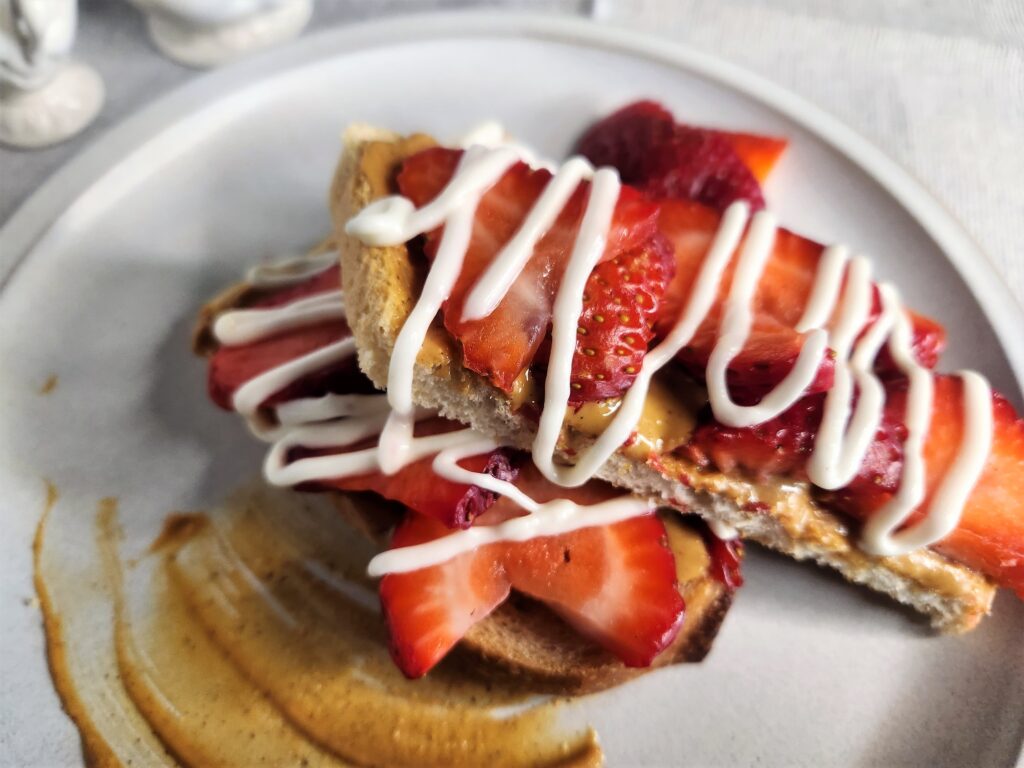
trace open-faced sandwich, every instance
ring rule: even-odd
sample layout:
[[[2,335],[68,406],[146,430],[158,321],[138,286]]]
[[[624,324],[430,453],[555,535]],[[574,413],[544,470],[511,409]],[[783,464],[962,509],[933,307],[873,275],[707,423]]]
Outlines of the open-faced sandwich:
[[[330,198],[348,320],[361,369],[388,397],[371,430],[381,447],[370,454],[385,476],[413,465],[440,443],[413,427],[424,407],[473,429],[447,435],[433,466],[444,478],[495,493],[530,513],[509,537],[527,539],[550,527],[578,535],[596,522],[621,524],[654,500],[801,559],[813,559],[927,614],[938,630],[968,631],[988,612],[997,585],[1024,592],[1024,422],[978,372],[936,373],[945,333],[938,323],[903,307],[896,286],[874,281],[871,262],[842,245],[826,247],[779,226],[765,207],[757,176],[767,171],[782,142],[681,126],[660,105],[642,101],[594,125],[578,142],[578,155],[557,168],[538,167],[514,145],[443,147],[426,135],[402,136],[364,125],[350,127]],[[477,550],[491,532],[480,524],[420,547],[406,547],[428,538],[397,535],[382,571],[404,572]],[[488,466],[495,450],[527,450],[533,467],[520,474],[545,484],[531,499],[519,499]],[[634,494],[590,509],[548,499],[573,499],[597,478]],[[269,472],[289,472],[288,459],[303,443],[295,439],[272,455]],[[633,595],[634,606],[655,599]]]
[[[513,674],[531,689],[573,694],[608,687],[647,669],[673,663],[700,661],[708,651],[741,581],[739,544],[719,540],[697,517],[683,522],[675,513],[658,517],[649,501],[629,496],[598,479],[568,490],[546,480],[523,451],[498,447],[458,423],[424,410],[416,410],[414,457],[387,475],[376,445],[389,411],[388,401],[359,370],[332,242],[308,254],[252,270],[245,281],[224,291],[202,310],[195,338],[196,351],[208,358],[209,394],[218,405],[243,415],[255,436],[273,443],[265,469],[270,483],[349,496],[338,506],[356,527],[378,542],[393,547],[370,565],[375,574],[384,574],[378,587],[396,664],[411,678],[426,673],[459,642],[465,656],[486,674]],[[558,510],[570,510],[593,517],[587,527],[563,524]],[[455,530],[464,538],[452,548],[436,549]],[[526,512],[547,513],[555,517],[539,526]]]

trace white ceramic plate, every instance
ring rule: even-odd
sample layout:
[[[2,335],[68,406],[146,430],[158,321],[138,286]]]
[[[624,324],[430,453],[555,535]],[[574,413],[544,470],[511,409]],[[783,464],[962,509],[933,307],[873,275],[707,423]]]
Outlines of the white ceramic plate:
[[[0,633],[0,763],[48,765],[78,761],[76,732],[61,712],[44,663],[38,613],[31,605],[30,539],[43,502],[43,476],[60,486],[65,504],[81,504],[84,537],[97,497],[117,495],[131,530],[144,530],[169,510],[210,504],[256,470],[260,454],[234,416],[217,412],[205,397],[203,365],[187,351],[191,317],[205,297],[236,278],[247,264],[312,241],[328,227],[324,198],[344,125],[352,119],[452,138],[483,118],[499,118],[518,136],[557,157],[590,119],[637,96],[658,97],[685,120],[789,136],[793,145],[766,190],[783,221],[818,238],[851,242],[876,257],[879,271],[903,287],[911,303],[940,317],[951,335],[945,367],[978,367],[1019,404],[1024,351],[1010,333],[1024,326],[1021,312],[962,230],[912,179],[848,129],[794,96],[730,65],[662,42],[570,20],[478,14],[391,20],[327,32],[251,62],[200,79],[131,119],[84,153],[38,192],[0,234],[0,504]],[[964,639],[936,638],[905,612],[824,572],[756,550],[750,553],[747,580],[706,664],[655,673],[579,705],[601,735],[610,765],[967,765],[1011,765],[1019,760],[1024,729],[1024,606],[1007,593],[998,596],[993,617]],[[36,391],[52,373],[60,377],[56,392],[41,398]]]

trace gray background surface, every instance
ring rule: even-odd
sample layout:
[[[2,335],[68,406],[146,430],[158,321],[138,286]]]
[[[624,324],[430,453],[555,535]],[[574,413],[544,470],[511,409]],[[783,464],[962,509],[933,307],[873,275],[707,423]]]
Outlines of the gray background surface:
[[[955,1],[950,0],[584,0],[318,0],[307,35],[329,26],[390,14],[483,7],[589,15],[611,25],[646,30],[729,59],[777,81],[838,115],[918,176],[975,237],[1018,298],[1024,303],[1024,90],[1024,0]],[[141,15],[124,0],[81,0],[77,56],[98,68],[105,81],[108,99],[100,116],[84,133],[59,146],[31,153],[0,149],[0,223],[4,221],[54,171],[113,124],[200,72],[165,60],[149,42]]]

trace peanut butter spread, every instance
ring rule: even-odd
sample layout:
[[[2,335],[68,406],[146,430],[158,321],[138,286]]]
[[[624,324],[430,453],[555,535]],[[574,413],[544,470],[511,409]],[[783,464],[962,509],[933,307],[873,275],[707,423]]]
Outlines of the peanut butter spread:
[[[63,536],[61,516],[46,515],[37,536],[36,577],[44,609],[52,674],[67,709],[79,727],[88,762],[99,765],[155,764],[216,765],[501,766],[598,765],[602,756],[592,731],[559,725],[559,702],[539,702],[514,688],[490,685],[454,664],[444,664],[420,681],[406,681],[388,658],[386,636],[373,590],[361,582],[368,551],[328,504],[316,505],[299,495],[256,487],[237,493],[224,507],[203,514],[173,514],[152,546],[132,561],[122,559],[114,502],[104,503],[98,511],[89,584],[77,582],[68,565],[48,553],[47,538]],[[74,632],[84,609],[100,620],[110,646]]]

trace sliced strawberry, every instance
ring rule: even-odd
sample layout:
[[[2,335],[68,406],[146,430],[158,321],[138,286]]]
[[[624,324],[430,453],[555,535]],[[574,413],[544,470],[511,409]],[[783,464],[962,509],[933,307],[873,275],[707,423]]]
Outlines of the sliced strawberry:
[[[693,461],[703,467],[712,466],[724,473],[741,472],[758,480],[781,476],[796,478],[804,477],[806,463],[812,451],[821,419],[824,394],[817,394],[803,398],[777,417],[761,424],[746,428],[727,427],[710,419],[696,428],[683,451]]]
[[[550,179],[552,174],[518,162],[484,196],[477,209],[473,233],[459,278],[442,311],[446,328],[462,343],[464,366],[489,378],[494,385],[509,392],[516,378],[532,363],[547,333],[554,297],[575,240],[590,184],[583,183],[567,203],[552,228],[538,243],[531,259],[495,311],[482,320],[463,321],[462,312],[466,295],[506,242],[513,236]],[[399,190],[419,207],[433,199],[449,181],[461,156],[461,151],[433,147],[405,160],[398,178]],[[633,191],[624,187],[616,208],[603,259],[610,259],[644,245],[656,232],[657,208]],[[426,234],[425,254],[432,258],[441,239],[440,229]]]
[[[459,556],[443,564],[407,573],[385,575],[380,583],[380,597],[391,640],[390,649],[395,663],[408,678],[421,677],[440,661],[474,624],[485,618],[509,595],[510,583],[501,564],[500,545],[489,545]],[[407,546],[427,542],[451,532],[436,520],[410,513],[396,529],[391,547]]]
[[[755,402],[783,378],[792,367],[804,343],[805,335],[795,330],[810,297],[824,246],[784,229],[778,229],[773,252],[766,265],[753,300],[754,320],[750,336],[744,348],[731,362],[728,379],[735,399],[741,402]],[[659,334],[668,333],[688,303],[695,281],[719,225],[719,215],[704,206],[686,201],[667,200],[662,202],[659,227],[673,244],[677,266],[675,276],[665,293],[664,312],[655,327]],[[721,280],[717,301],[687,347],[680,351],[679,360],[698,378],[702,377],[718,337],[721,314],[731,284],[736,255]],[[914,326],[914,348],[920,363],[933,366],[945,344],[944,330],[936,321],[911,313]],[[834,360],[828,357],[823,360],[817,376],[807,393],[821,392],[831,386]],[[891,371],[894,367],[887,353],[880,355],[877,366],[880,370]],[[867,321],[872,322],[880,307],[876,297],[874,312]]]
[[[590,276],[584,292],[584,308],[579,320],[577,343],[573,359],[570,404],[575,405],[585,402],[618,397],[630,387],[638,372],[653,335],[653,324],[659,313],[663,295],[675,269],[672,247],[664,237],[658,236],[647,247],[629,252],[599,265]]]
[[[676,636],[684,616],[684,602],[677,588],[674,556],[666,546],[664,524],[653,514],[601,527],[588,528],[560,536],[537,539],[522,545],[509,546],[504,563],[512,584],[515,588],[545,603],[582,634],[615,654],[627,666],[646,667]]]
[[[671,142],[675,131],[675,121],[671,113],[657,102],[646,100],[630,104],[593,124],[577,141],[575,151],[587,158],[595,165],[616,167],[625,183],[641,185],[648,180],[657,167],[653,153]]]
[[[738,132],[718,131],[721,136],[729,143],[740,158],[760,183],[764,183],[788,146],[787,140],[780,138]]]
[[[609,165],[617,168],[625,181],[654,198],[674,198],[699,201],[717,210],[723,210],[737,200],[747,200],[755,211],[764,207],[764,199],[758,181],[734,148],[732,139],[718,131],[678,124],[666,110],[655,102],[641,101],[623,108],[592,126],[579,140],[576,150],[596,165]]]
[[[232,397],[238,388],[256,376],[284,363],[351,336],[351,332],[344,320],[298,329],[244,345],[219,347],[209,360],[208,385],[210,396],[217,405],[227,410],[232,410]],[[262,404],[267,407],[299,397],[313,397],[328,393],[371,392],[372,387],[359,370],[356,362],[353,358],[324,369],[274,394]]]
[[[433,456],[405,466],[392,476],[377,472],[351,477],[330,479],[317,486],[350,491],[372,491],[388,499],[402,504],[419,514],[438,520],[448,528],[467,528],[496,501],[496,494],[475,486],[451,482],[437,475],[432,468]],[[488,474],[499,479],[508,481],[514,479],[518,470],[509,452],[501,449],[458,461],[459,465],[470,471]],[[419,437],[462,429],[464,425],[441,418],[437,418],[417,423],[415,433]],[[349,450],[372,447],[377,440],[370,440]],[[320,454],[336,452],[323,450]]]
[[[284,305],[299,299],[341,288],[340,265],[334,265],[323,271],[315,274],[306,280],[295,285],[285,285],[263,296],[251,305],[255,307],[271,307]]]
[[[744,546],[741,540],[737,538],[726,540],[721,539],[707,529],[705,536],[711,558],[711,576],[730,589],[737,589],[744,584],[741,567],[744,556]]]
[[[968,498],[958,528],[932,548],[986,575],[1024,598],[1024,423],[1004,397],[993,394],[994,439],[983,474]],[[830,500],[845,512],[859,519],[865,519],[889,500],[898,487],[902,463],[902,439],[906,435],[883,428],[877,437],[867,461],[856,479],[848,487],[830,495]],[[958,376],[936,375],[932,419],[925,445],[927,497],[921,509],[926,509],[930,497],[947,473],[959,449],[963,426],[963,386]],[[884,425],[902,419],[906,404],[906,382],[896,381],[888,383]],[[919,509],[909,520],[911,525],[924,515]]]
[[[773,255],[768,261],[754,298],[754,323],[747,343],[729,366],[728,379],[734,399],[740,402],[755,402],[785,377],[796,361],[806,337],[795,329],[811,291],[822,246],[780,229]],[[719,215],[704,206],[687,201],[665,200],[658,225],[673,244],[677,265],[675,277],[666,292],[663,314],[655,327],[660,334],[668,333],[688,304],[695,281],[719,225]],[[679,360],[698,378],[702,378],[718,336],[722,310],[728,294],[737,257],[734,256],[719,285],[718,299],[688,345],[679,352]],[[826,357],[807,393],[822,391],[832,385],[833,360]]]
[[[545,603],[583,634],[617,655],[628,666],[646,666],[673,640],[683,621],[684,605],[677,586],[675,560],[665,541],[665,527],[656,516],[646,515],[607,526],[588,528],[557,536],[490,545],[447,562],[405,574],[389,574],[381,580],[381,599],[391,633],[394,661],[411,678],[424,674],[458,641],[472,624],[484,618],[504,599],[510,586]],[[592,504],[618,494],[614,489],[596,482],[572,491],[549,484],[531,465],[526,465],[515,484],[540,502],[570,496],[579,503]],[[434,538],[443,532],[441,525],[410,515],[397,531],[392,546],[402,546]],[[488,512],[488,520],[495,521],[522,514],[503,498]]]

